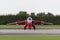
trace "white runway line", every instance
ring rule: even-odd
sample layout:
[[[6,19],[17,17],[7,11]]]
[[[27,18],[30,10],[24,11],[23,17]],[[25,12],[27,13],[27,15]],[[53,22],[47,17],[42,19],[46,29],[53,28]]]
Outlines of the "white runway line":
[[[60,34],[60,29],[46,29],[34,30],[29,30],[17,29],[0,29],[0,35],[6,35],[4,34],[9,35],[31,35],[29,34],[33,35],[37,35],[46,34]]]

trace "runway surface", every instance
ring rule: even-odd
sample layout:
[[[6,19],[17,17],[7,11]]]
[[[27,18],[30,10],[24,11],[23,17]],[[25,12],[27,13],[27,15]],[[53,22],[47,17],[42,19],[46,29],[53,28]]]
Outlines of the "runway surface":
[[[30,30],[26,29],[28,30],[18,29],[0,29],[0,35],[60,35],[60,29],[40,29],[38,30],[39,29],[34,30]]]

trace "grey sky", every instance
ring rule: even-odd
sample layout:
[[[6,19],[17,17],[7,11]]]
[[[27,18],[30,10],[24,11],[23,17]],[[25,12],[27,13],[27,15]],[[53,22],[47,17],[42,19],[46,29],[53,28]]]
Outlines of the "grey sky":
[[[60,0],[0,0],[0,15],[5,14],[9,14],[7,13],[11,14],[15,14],[19,12],[20,11],[27,11],[28,13],[35,12],[35,13],[42,12],[47,12],[45,13],[50,12],[56,15],[56,14],[59,15],[60,13]]]

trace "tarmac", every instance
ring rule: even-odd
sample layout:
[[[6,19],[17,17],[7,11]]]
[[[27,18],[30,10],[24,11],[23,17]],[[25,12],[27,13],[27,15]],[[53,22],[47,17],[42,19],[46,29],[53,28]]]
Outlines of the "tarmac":
[[[26,29],[28,30],[20,29],[0,29],[0,35],[60,35],[60,29],[38,29],[34,30],[32,29],[30,30]]]

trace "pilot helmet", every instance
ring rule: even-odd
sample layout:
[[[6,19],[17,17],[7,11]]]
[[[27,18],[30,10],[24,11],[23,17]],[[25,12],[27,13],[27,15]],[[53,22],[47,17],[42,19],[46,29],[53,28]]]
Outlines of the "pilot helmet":
[[[29,20],[31,20],[31,17],[28,17]]]

